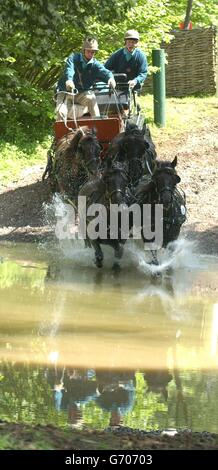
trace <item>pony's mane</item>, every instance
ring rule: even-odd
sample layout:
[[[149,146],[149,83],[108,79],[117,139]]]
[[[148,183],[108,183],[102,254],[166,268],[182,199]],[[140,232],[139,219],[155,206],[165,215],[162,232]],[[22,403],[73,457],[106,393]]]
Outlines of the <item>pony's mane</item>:
[[[130,134],[135,135],[133,134],[140,135],[144,135],[143,131],[139,129],[137,125],[133,123],[128,123],[125,130],[125,135],[129,135]]]
[[[62,137],[58,143],[57,147],[57,151],[58,153],[61,152],[61,153],[70,150],[74,147],[74,143],[75,144],[77,145],[79,141],[83,136],[85,133],[85,135],[90,132],[90,130],[88,126],[82,126],[82,127],[69,133]]]
[[[142,131],[138,129],[134,129],[130,130],[127,129],[124,134],[123,137],[123,139],[128,138],[132,138],[134,140],[139,140],[143,141],[144,139],[144,135]]]
[[[171,161],[164,160],[166,161],[160,160],[156,160],[156,163],[159,168],[163,169],[167,167],[171,167]]]
[[[160,160],[156,160],[156,164],[154,170],[154,174],[155,172],[155,171],[159,171],[170,170],[176,173],[176,170],[174,166],[173,166],[171,161],[165,160],[167,161]]]

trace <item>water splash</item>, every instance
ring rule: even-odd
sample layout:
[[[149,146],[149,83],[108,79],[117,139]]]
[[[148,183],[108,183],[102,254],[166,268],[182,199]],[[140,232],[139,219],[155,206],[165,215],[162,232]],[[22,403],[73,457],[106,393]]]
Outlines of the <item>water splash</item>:
[[[119,262],[120,266],[123,270],[130,269],[134,270],[135,268],[141,273],[147,276],[154,276],[158,274],[167,275],[171,269],[174,277],[178,271],[194,272],[207,270],[209,265],[214,261],[214,257],[203,255],[199,251],[197,243],[181,237],[177,240],[169,244],[166,249],[158,250],[158,265],[151,264],[151,256],[150,251],[145,250],[141,241],[128,240],[124,247],[125,253],[123,257]],[[52,246],[55,251],[55,256],[63,259],[70,260],[74,266],[87,267],[97,269],[94,263],[94,252],[93,248],[86,248],[84,240],[67,237],[63,239],[56,239],[56,244]],[[56,194],[53,197],[52,203],[44,205],[45,216],[47,223],[51,224],[55,227],[59,220],[63,220],[66,215],[66,205],[60,195]],[[107,269],[112,267],[114,260],[114,252],[111,247],[103,245],[102,247],[104,255],[104,268]],[[69,230],[75,231],[76,225],[72,222]]]
[[[197,243],[181,238],[170,244],[165,250],[161,250],[158,256],[159,265],[150,265],[149,252],[145,252],[140,248],[133,244],[129,244],[128,248],[134,262],[139,271],[145,274],[147,280],[150,276],[150,282],[146,282],[143,289],[139,289],[136,293],[130,300],[130,309],[133,305],[146,303],[149,297],[156,297],[161,301],[162,307],[168,317],[172,320],[180,321],[181,320],[188,322],[190,319],[190,312],[188,308],[184,310],[184,294],[191,292],[196,276],[205,271],[217,270],[218,260],[211,256],[201,255],[198,249]],[[162,274],[158,278],[157,274]]]
[[[200,269],[205,265],[205,261],[198,251],[198,248],[196,242],[192,242],[182,238],[174,242],[170,243],[166,249],[162,249],[157,252],[158,260],[159,264],[155,265],[151,264],[151,255],[149,251],[144,251],[142,247],[139,248],[136,244],[130,242],[127,246],[127,250],[131,258],[140,271],[146,274],[154,275],[158,273],[162,273],[167,272],[169,268],[174,270],[183,269]]]

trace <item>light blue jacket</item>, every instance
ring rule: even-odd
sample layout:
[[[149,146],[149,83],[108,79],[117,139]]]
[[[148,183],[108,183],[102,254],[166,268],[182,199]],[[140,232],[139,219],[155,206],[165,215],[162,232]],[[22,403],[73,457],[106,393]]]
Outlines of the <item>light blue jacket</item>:
[[[147,76],[148,67],[146,55],[137,47],[131,55],[125,47],[114,52],[104,64],[107,69],[111,70],[115,73],[125,73],[127,76],[127,81],[135,79],[137,82],[135,89],[140,89]]]

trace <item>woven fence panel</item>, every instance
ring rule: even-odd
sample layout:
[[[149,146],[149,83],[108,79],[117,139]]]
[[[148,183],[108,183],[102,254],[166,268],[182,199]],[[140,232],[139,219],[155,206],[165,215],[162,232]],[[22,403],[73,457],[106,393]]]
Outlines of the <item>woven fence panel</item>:
[[[216,92],[216,27],[200,28],[185,31],[183,30],[173,31],[174,38],[170,44],[163,44],[161,47],[165,49],[167,61],[166,68],[166,92],[167,96],[181,97],[191,95],[198,93],[213,94]],[[153,87],[152,82],[152,75],[146,81],[142,92],[152,92]]]

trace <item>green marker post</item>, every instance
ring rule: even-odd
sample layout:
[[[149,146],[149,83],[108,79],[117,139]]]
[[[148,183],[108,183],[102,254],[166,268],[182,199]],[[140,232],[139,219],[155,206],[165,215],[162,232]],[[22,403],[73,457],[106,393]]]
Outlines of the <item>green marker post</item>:
[[[162,49],[157,49],[152,51],[152,65],[160,69],[158,72],[153,74],[153,88],[154,110],[154,121],[156,125],[160,127],[164,127],[166,123],[165,108],[166,96],[165,73],[165,51]]]

